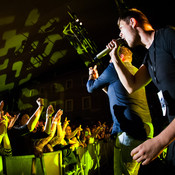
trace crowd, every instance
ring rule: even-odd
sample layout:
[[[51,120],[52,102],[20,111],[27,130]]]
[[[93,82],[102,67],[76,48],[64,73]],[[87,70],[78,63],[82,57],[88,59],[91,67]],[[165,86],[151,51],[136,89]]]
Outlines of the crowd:
[[[73,164],[77,162],[76,153],[76,149],[80,147],[87,147],[87,145],[97,142],[99,140],[106,140],[110,138],[111,126],[109,126],[105,123],[101,124],[101,122],[99,121],[91,126],[76,126],[72,124],[66,117],[62,117],[63,113],[63,110],[59,109],[56,113],[52,105],[49,105],[46,110],[45,120],[39,120],[44,108],[44,99],[40,98],[36,100],[38,107],[31,117],[27,114],[19,114],[13,116],[3,110],[5,102],[1,101],[0,106],[0,143],[1,141],[0,154],[3,156],[15,156],[28,155],[33,154],[38,157],[41,157],[43,153],[51,152],[55,151],[62,150],[63,160],[63,164],[68,165]]]

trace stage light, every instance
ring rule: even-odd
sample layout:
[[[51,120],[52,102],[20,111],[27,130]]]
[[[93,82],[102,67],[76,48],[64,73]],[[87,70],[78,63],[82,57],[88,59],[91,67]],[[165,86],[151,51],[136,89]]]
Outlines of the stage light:
[[[93,58],[96,53],[97,53],[97,49],[96,45],[92,39],[90,38],[88,33],[85,27],[84,27],[82,22],[80,22],[80,20],[75,14],[75,13],[68,12],[69,16],[71,17],[71,21],[65,26],[63,32],[64,36],[68,39],[70,43],[76,50],[79,55],[81,55],[86,66],[89,67],[90,64],[94,61]]]

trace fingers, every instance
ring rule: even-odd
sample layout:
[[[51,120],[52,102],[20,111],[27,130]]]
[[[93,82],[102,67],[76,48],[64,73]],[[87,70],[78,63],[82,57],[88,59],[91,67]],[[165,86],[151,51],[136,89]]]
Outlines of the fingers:
[[[150,159],[146,159],[146,160],[142,162],[142,165],[147,165],[152,161]]]
[[[59,109],[56,114],[57,115],[61,116],[63,114],[63,110]]]
[[[131,155],[133,158],[134,161],[135,159],[138,163],[142,162],[142,165],[146,165],[150,163],[151,161],[151,159],[145,154],[146,153],[142,151],[140,146],[137,147],[131,151]]]
[[[97,65],[95,65],[94,68],[94,70],[97,70]]]
[[[93,66],[95,67],[90,67],[89,70],[89,75],[95,74],[97,70],[97,65]]]
[[[116,47],[117,49],[118,45],[117,42],[114,38],[111,42],[110,41],[106,47],[110,49],[111,50]]]
[[[80,131],[84,130],[81,128],[81,124],[78,128],[79,132]]]
[[[94,65],[94,67],[89,67],[89,71],[92,71],[97,70],[97,65]]]
[[[137,147],[132,150],[130,155],[133,157],[134,155],[138,153],[138,147]]]
[[[94,71],[93,67],[89,67],[89,76],[91,73],[92,75]]]
[[[47,111],[49,114],[53,114],[54,112],[53,106],[51,105],[49,105]]]
[[[14,121],[15,121],[19,118],[20,112],[18,115],[14,115]]]
[[[40,98],[39,97],[36,101],[38,105],[43,106],[44,106],[44,99]]]
[[[144,152],[140,151],[140,146],[137,147],[131,151],[131,155],[133,158],[133,160],[137,160],[135,161],[139,162],[143,161],[143,158]]]
[[[131,151],[131,155],[133,158],[133,160],[137,160],[138,162],[142,161],[141,158],[144,154],[144,153],[145,152],[141,151],[141,147],[139,146],[137,147]]]

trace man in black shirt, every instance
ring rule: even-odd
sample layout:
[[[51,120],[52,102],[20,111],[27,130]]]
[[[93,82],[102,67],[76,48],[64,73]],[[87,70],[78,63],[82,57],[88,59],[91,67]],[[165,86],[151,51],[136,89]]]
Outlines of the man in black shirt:
[[[167,145],[169,145],[169,150],[171,150],[175,153],[175,143],[173,142],[175,138],[175,76],[175,30],[172,28],[166,28],[156,31],[152,27],[147,18],[142,12],[136,9],[130,9],[123,12],[119,18],[118,23],[120,31],[120,37],[126,41],[129,47],[134,47],[138,45],[144,46],[148,51],[143,63],[135,75],[130,74],[130,73],[125,67],[117,55],[118,44],[116,40],[112,40],[107,47],[111,50],[110,55],[113,62],[116,70],[122,83],[128,92],[131,93],[148,84],[152,80],[157,87],[161,92],[163,94],[166,105],[166,114],[168,117],[170,123],[167,128],[163,130],[160,134],[153,138],[146,141],[142,144],[135,148],[131,153],[133,159],[139,161],[137,162],[142,162],[142,165],[146,165],[160,154]],[[173,167],[175,170],[175,154],[170,154],[168,152],[167,160]]]
[[[23,150],[27,150],[23,147],[26,146],[26,147],[30,145],[24,145],[24,136],[32,132],[34,129],[40,117],[44,107],[44,99],[40,98],[39,97],[36,101],[36,102],[38,105],[38,107],[31,117],[29,119],[25,125],[21,126],[15,126],[8,130],[8,134],[10,141],[12,149],[12,155],[16,156],[17,155],[25,155],[25,151]]]

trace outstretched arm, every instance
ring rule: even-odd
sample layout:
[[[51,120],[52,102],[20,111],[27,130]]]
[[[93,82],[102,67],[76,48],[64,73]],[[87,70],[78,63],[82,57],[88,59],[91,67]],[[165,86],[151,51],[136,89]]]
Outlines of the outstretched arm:
[[[35,154],[36,156],[40,156],[42,153],[44,146],[54,137],[56,130],[56,126],[58,121],[63,113],[63,112],[60,108],[55,115],[52,121],[51,131],[50,135],[46,138],[44,138],[38,141],[35,146]]]
[[[132,156],[134,157],[132,158],[138,162],[142,162],[142,165],[146,165],[148,164],[162,153],[162,152],[171,142],[175,140],[175,118],[160,134],[153,138],[146,141],[134,149],[132,150],[131,155]]]
[[[13,115],[15,116],[11,118],[8,126],[8,129],[11,129],[12,128],[19,117],[20,113],[17,115]]]
[[[4,116],[3,114],[2,119],[0,123],[0,144],[3,140],[3,147],[0,148],[0,153],[1,155],[10,156],[12,155],[12,151],[10,142],[7,132],[8,122],[8,118],[5,114]]]
[[[49,105],[46,111],[46,119],[44,131],[48,134],[50,134],[51,126],[52,119],[52,115],[54,112],[53,106],[51,105]]]
[[[75,129],[68,138],[67,136],[67,138],[69,139],[74,138],[72,137],[76,137],[75,136],[78,132],[83,130],[81,127],[81,125]]]
[[[44,107],[44,99],[40,98],[38,98],[36,102],[37,102],[38,106],[37,110],[36,110],[32,116],[30,118],[27,123],[26,123],[28,128],[30,132],[33,131],[39,119]]]

